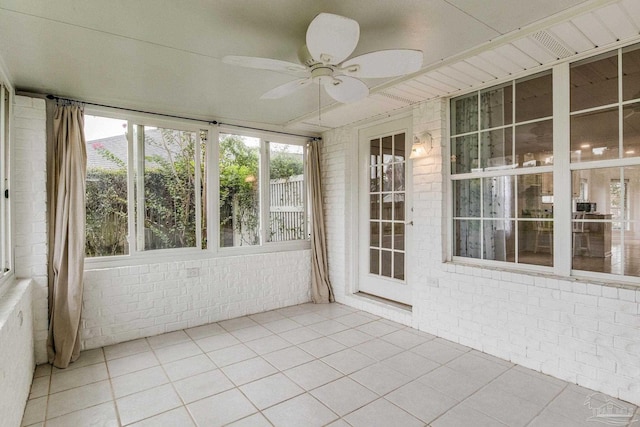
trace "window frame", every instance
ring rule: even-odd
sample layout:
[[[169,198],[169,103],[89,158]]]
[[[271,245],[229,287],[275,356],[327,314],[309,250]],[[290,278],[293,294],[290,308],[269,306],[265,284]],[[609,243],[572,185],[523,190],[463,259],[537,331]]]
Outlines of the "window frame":
[[[127,208],[129,253],[124,255],[85,257],[85,270],[132,266],[174,261],[185,261],[211,258],[310,249],[308,221],[305,222],[305,239],[281,242],[271,242],[261,241],[261,245],[221,248],[219,238],[220,234],[219,219],[219,134],[226,133],[259,138],[261,142],[261,158],[260,162],[261,186],[265,184],[264,174],[268,178],[268,153],[263,152],[269,148],[263,141],[279,142],[303,146],[305,184],[304,205],[305,218],[308,218],[307,171],[306,146],[308,139],[269,131],[248,130],[241,127],[214,125],[209,123],[176,119],[160,118],[142,113],[129,112],[113,108],[95,107],[85,106],[85,115],[90,115],[127,121]],[[206,207],[201,202],[196,212],[206,210],[206,218],[202,214],[196,228],[198,242],[202,233],[201,227],[206,220],[207,244],[205,249],[197,247],[144,250],[137,250],[139,229],[136,216],[135,173],[136,168],[134,155],[134,126],[150,126],[190,132],[207,131],[206,152],[207,171],[206,176]],[[269,197],[261,187],[261,205],[264,206],[263,197]],[[261,207],[261,220],[264,225],[265,209]],[[268,222],[268,205],[265,218]],[[264,233],[263,226],[260,232]]]
[[[15,266],[14,262],[13,239],[14,228],[12,219],[11,190],[11,157],[12,152],[11,135],[13,111],[13,102],[14,94],[12,86],[4,82],[2,78],[2,74],[0,69],[0,295],[4,286],[14,275]]]
[[[219,134],[227,134],[255,138],[259,139],[260,146],[259,183],[260,217],[260,244],[249,246],[234,246],[224,247],[220,246],[219,207],[219,144],[214,148],[215,154],[214,169],[212,173],[215,177],[215,225],[216,236],[214,235],[216,252],[220,255],[232,256],[245,253],[249,254],[293,250],[301,250],[310,248],[310,241],[309,204],[307,188],[308,176],[307,153],[307,146],[308,138],[300,137],[272,132],[249,129],[225,125],[218,125],[217,130],[216,141],[219,141]],[[303,146],[304,195],[303,193],[305,225],[304,239],[276,242],[269,242],[267,238],[269,215],[269,183],[270,161],[269,142]]]
[[[514,188],[517,188],[518,177],[551,173],[555,176],[554,170],[555,164],[523,167],[514,162],[516,153],[516,131],[518,126],[540,123],[550,120],[555,125],[557,118],[553,110],[551,116],[545,116],[518,122],[516,106],[517,86],[518,82],[524,82],[550,73],[553,80],[553,72],[549,70],[537,70],[531,74],[507,80],[497,84],[481,88],[449,98],[447,111],[448,143],[447,171],[448,193],[448,239],[449,245],[448,256],[450,261],[469,264],[501,268],[514,268],[518,270],[545,273],[550,273],[555,267],[549,266],[494,260],[459,256],[455,255],[455,220],[479,221],[480,225],[480,234],[484,236],[484,226],[486,221],[511,221],[517,231],[520,223],[529,222],[535,222],[541,218],[524,218],[519,215],[517,209],[513,217],[494,217],[483,215],[476,217],[456,217],[454,210],[455,201],[454,194],[455,181],[476,180],[480,181],[480,208],[484,208],[484,181],[491,178],[514,177]],[[511,120],[509,124],[501,124],[497,126],[482,127],[482,94],[511,85]],[[511,164],[500,167],[482,167],[482,135],[498,130],[508,130],[511,134],[511,152],[512,160]],[[464,131],[452,136],[451,112],[453,100],[475,95],[477,99],[477,109],[476,113],[478,120],[477,129],[473,131]],[[454,139],[470,135],[477,135],[478,153],[478,164],[468,172],[452,173],[452,165],[453,161],[452,148]],[[516,232],[515,243],[516,259],[518,258],[519,232]],[[554,160],[557,148],[555,133],[553,139],[553,152]],[[553,265],[556,266],[556,259],[552,253]],[[554,229],[553,238],[555,242],[557,234]],[[555,212],[550,222],[555,223]],[[555,87],[555,82],[552,82],[552,94]],[[485,239],[481,237],[480,241],[483,246]],[[514,198],[517,203],[517,189]],[[482,245],[479,254],[483,256]]]
[[[617,103],[571,112],[570,107],[570,69],[571,65],[615,52],[618,56],[619,88],[622,84],[621,79],[622,68],[620,62],[625,49],[638,44],[638,39],[634,41],[598,49],[594,52],[559,61],[553,66],[524,73],[502,80],[497,80],[472,91],[459,93],[449,98],[447,103],[446,116],[448,144],[446,146],[447,157],[443,159],[445,163],[446,201],[447,205],[443,207],[447,220],[446,224],[447,242],[448,247],[445,262],[481,267],[505,269],[517,272],[547,273],[557,277],[589,281],[595,280],[615,285],[638,287],[638,276],[576,270],[572,269],[572,223],[571,178],[573,170],[592,169],[611,167],[640,166],[640,156],[572,163],[570,158],[571,148],[570,120],[572,115],[615,106],[620,111],[627,105],[638,101],[637,99],[624,101],[620,96]],[[486,260],[454,256],[454,203],[453,184],[455,179],[451,169],[452,139],[450,117],[453,99],[498,86],[507,82],[529,77],[548,70],[552,71],[553,91],[553,151],[554,161],[552,166],[544,166],[535,168],[549,168],[553,175],[554,195],[564,194],[566,197],[554,197],[554,206],[553,267],[546,267],[508,262]],[[523,168],[517,168],[512,171],[502,171],[505,176]],[[620,144],[622,144],[622,127],[619,131]],[[541,169],[538,173],[548,172]]]

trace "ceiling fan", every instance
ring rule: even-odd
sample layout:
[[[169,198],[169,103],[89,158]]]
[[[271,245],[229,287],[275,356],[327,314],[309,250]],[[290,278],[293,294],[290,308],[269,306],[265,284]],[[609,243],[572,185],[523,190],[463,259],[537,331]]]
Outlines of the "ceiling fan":
[[[423,55],[421,50],[397,49],[375,51],[346,60],[355,49],[359,41],[360,31],[359,25],[355,20],[334,14],[320,13],[311,21],[306,34],[306,44],[299,49],[298,56],[301,64],[273,59],[242,56],[226,56],[222,59],[224,63],[246,67],[282,72],[294,75],[300,78],[272,89],[262,95],[260,99],[278,99],[289,95],[301,88],[313,83],[323,86],[328,94],[338,102],[347,103],[358,101],[366,97],[369,93],[368,86],[359,78],[383,78],[400,76],[418,71],[422,67]]]

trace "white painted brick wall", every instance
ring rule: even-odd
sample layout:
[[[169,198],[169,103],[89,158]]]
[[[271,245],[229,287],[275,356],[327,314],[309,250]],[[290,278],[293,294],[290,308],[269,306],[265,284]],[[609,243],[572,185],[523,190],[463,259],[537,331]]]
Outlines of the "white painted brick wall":
[[[13,111],[11,172],[12,178],[10,192],[13,211],[14,235],[15,275],[19,278],[31,278],[34,282],[33,299],[35,355],[36,363],[46,363],[46,344],[48,325],[47,257],[46,202],[46,109],[44,100],[16,95]]]
[[[21,426],[22,415],[29,395],[34,368],[34,359],[32,313],[32,294],[33,282],[29,280],[14,281],[0,300],[0,358],[1,362],[0,367],[0,426]]]
[[[413,288],[414,305],[408,320],[389,306],[385,309],[349,295],[348,278],[350,270],[348,248],[352,240],[357,239],[356,231],[349,222],[340,222],[352,215],[347,189],[354,189],[348,170],[356,163],[345,156],[357,142],[357,135],[347,128],[334,130],[323,135],[326,146],[322,153],[325,179],[332,183],[324,187],[328,228],[328,245],[330,252],[330,275],[340,301],[413,326],[419,329],[565,380],[606,393],[640,405],[640,289],[624,289],[554,277],[445,263],[448,227],[446,218],[447,184],[444,179],[446,132],[446,100],[437,100],[417,105],[413,111],[414,133],[428,131],[434,136],[434,148],[428,157],[413,162],[413,228],[407,235],[407,276]]]
[[[177,330],[310,301],[310,250],[215,258],[93,270],[86,270],[83,306],[82,329],[82,349],[88,349]],[[187,269],[197,269],[198,277],[187,277]]]

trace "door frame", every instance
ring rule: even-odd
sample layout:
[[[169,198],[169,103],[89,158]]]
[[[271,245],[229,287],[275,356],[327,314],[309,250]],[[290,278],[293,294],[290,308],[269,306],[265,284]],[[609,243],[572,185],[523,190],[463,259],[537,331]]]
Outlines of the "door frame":
[[[368,235],[363,235],[363,222],[361,212],[361,205],[362,189],[360,179],[364,169],[365,159],[368,167],[368,159],[360,149],[362,138],[368,137],[369,133],[392,133],[394,129],[406,129],[406,141],[405,186],[405,227],[409,227],[413,220],[413,183],[412,162],[409,158],[410,150],[413,139],[413,119],[411,111],[395,116],[372,122],[354,128],[354,138],[357,143],[352,144],[351,151],[352,165],[356,163],[357,167],[347,168],[346,172],[353,189],[350,199],[350,232],[345,236],[352,242],[346,246],[351,248],[351,271],[350,278],[351,283],[348,288],[353,294],[361,291],[360,283],[361,271],[365,266],[361,265],[360,243],[362,239],[369,239]],[[410,289],[409,293],[410,297],[402,301],[391,301],[411,306],[413,302],[413,296],[411,276],[413,257],[408,255],[413,252],[413,239],[409,237],[405,230],[405,283]]]

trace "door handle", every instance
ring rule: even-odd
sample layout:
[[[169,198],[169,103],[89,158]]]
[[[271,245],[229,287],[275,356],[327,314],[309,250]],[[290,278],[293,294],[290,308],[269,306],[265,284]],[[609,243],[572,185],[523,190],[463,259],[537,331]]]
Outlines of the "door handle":
[[[414,224],[413,220],[410,221],[406,222],[405,221],[405,225],[409,225],[413,226]]]

